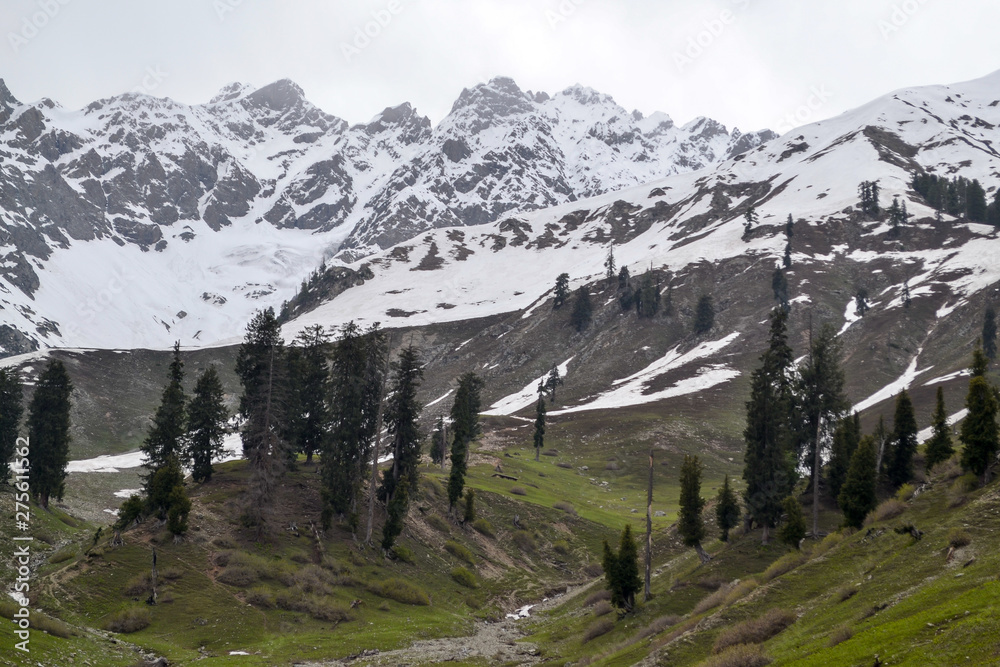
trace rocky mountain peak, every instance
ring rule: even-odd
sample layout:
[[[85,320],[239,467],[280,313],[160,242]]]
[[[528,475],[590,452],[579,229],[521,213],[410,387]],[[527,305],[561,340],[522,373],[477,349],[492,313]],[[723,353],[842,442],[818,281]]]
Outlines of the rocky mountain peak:
[[[13,109],[21,104],[12,94],[9,90],[4,80],[0,78],[0,123],[6,122],[9,119]]]
[[[233,82],[221,88],[219,92],[210,100],[209,104],[218,104],[234,100],[253,92],[254,88],[251,84],[238,82]]]
[[[304,90],[290,79],[282,79],[265,86],[246,96],[247,100],[253,105],[264,107],[277,112],[284,111],[305,103]]]
[[[521,90],[513,79],[508,77],[496,77],[484,84],[479,84],[470,89],[464,89],[452,107],[451,114],[455,114],[465,109],[469,109],[480,115],[503,117],[531,111],[533,99]]]

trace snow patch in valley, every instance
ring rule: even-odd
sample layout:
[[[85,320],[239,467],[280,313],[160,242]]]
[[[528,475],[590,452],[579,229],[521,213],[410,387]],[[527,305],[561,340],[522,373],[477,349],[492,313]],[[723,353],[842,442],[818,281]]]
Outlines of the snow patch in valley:
[[[852,411],[860,412],[881,402],[894,397],[902,391],[910,388],[916,377],[931,370],[933,366],[917,371],[918,359],[924,348],[920,348],[917,353],[911,361],[908,367],[898,379],[884,387],[864,400],[853,406]]]
[[[968,409],[963,409],[947,418],[947,423],[950,427],[962,420],[968,415]],[[920,430],[917,435],[918,443],[922,444],[929,440],[933,435],[933,426]]]
[[[547,379],[549,372],[547,372],[527,385],[520,391],[502,398],[491,406],[489,410],[483,412],[482,414],[490,416],[508,416],[523,409],[535,404],[538,394],[538,386]],[[571,357],[557,367],[561,379],[565,378],[568,372],[568,364],[575,357]]]

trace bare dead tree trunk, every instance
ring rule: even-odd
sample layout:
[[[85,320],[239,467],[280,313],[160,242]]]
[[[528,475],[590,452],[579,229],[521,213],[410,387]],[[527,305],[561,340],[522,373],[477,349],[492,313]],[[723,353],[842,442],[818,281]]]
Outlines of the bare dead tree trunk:
[[[154,548],[152,551],[151,591],[151,594],[147,602],[147,604],[156,605],[157,595],[156,589],[157,581],[157,556]]]
[[[652,519],[653,483],[654,468],[653,453],[652,447],[649,453],[649,465],[647,495],[646,532],[645,576],[644,585],[644,600],[648,601],[652,598],[651,587],[651,555],[652,533]]]

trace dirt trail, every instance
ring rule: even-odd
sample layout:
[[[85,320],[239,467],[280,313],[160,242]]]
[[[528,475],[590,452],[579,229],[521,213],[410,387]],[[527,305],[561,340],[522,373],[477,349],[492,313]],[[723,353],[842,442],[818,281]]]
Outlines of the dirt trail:
[[[506,618],[498,623],[477,623],[473,634],[469,636],[417,641],[407,648],[332,662],[306,663],[306,667],[372,667],[380,665],[398,666],[435,664],[480,658],[494,664],[536,665],[542,660],[535,644],[517,641],[526,634],[522,627],[525,619]],[[591,583],[569,589],[564,593],[534,605],[531,610],[533,614],[550,609],[571,599],[589,588]]]

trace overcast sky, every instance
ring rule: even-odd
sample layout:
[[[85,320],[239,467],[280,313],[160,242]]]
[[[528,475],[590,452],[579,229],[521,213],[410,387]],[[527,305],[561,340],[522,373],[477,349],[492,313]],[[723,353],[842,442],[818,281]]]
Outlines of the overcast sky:
[[[188,103],[207,102],[224,84],[239,80],[259,86],[284,77],[298,82],[315,105],[352,123],[366,121],[385,107],[408,101],[437,124],[462,90],[498,75],[512,76],[522,88],[553,93],[577,82],[611,95],[628,110],[665,111],[682,124],[702,114],[744,129],[781,129],[835,115],[900,87],[971,80],[1000,68],[1000,1],[977,0],[527,0],[1,0],[0,75],[17,98],[29,102],[48,96],[68,108],[79,108],[96,99],[136,89]]]

